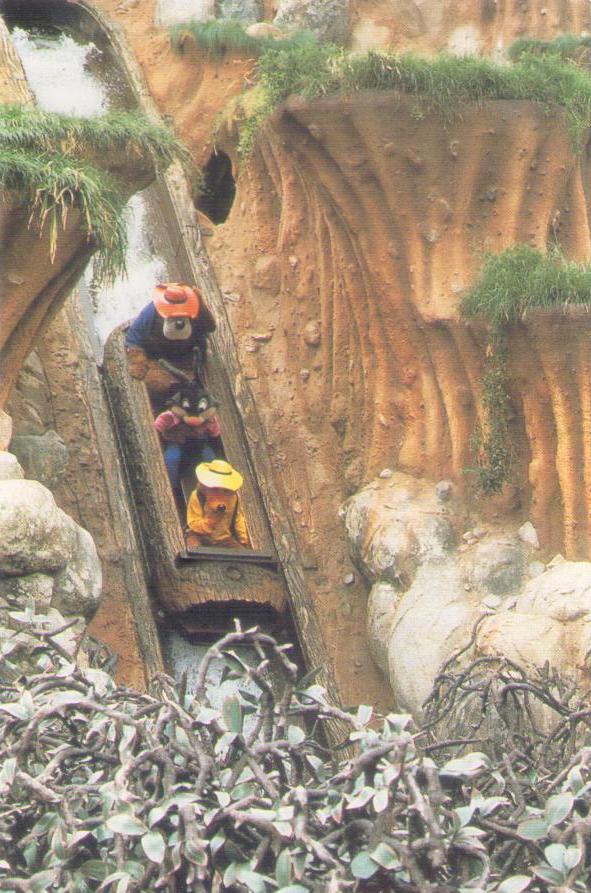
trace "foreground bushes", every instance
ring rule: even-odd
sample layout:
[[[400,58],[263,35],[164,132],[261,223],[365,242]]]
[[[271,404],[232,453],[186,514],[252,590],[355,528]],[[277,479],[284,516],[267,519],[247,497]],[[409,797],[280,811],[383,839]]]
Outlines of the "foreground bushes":
[[[48,645],[39,651],[40,672],[25,679],[11,662],[8,647],[0,663],[2,702],[0,706],[0,889],[12,891],[202,891],[305,893],[309,891],[440,891],[517,893],[522,890],[543,891],[561,883],[567,889],[585,890],[590,871],[587,849],[591,775],[588,748],[565,758],[561,768],[543,762],[540,746],[527,755],[527,735],[496,752],[449,755],[466,744],[433,742],[432,733],[412,731],[409,716],[393,715],[374,720],[370,707],[347,712],[327,704],[323,690],[308,680],[299,681],[286,647],[253,630],[229,635],[210,650],[200,666],[194,697],[178,692],[163,678],[158,698],[118,688],[102,670],[78,671]],[[435,729],[438,712],[448,712],[464,690],[501,706],[494,726],[514,736],[514,729],[501,707],[530,703],[537,689],[511,667],[495,668],[479,687],[468,672],[455,677],[447,670],[432,699]],[[218,705],[209,679],[215,661],[223,660],[236,688]],[[327,750],[323,741],[340,733],[357,750],[338,763],[339,749]],[[550,678],[537,691],[564,706]],[[429,756],[446,750],[449,756],[438,765]],[[247,644],[256,658],[248,663],[241,654]],[[489,679],[499,680],[492,693]]]

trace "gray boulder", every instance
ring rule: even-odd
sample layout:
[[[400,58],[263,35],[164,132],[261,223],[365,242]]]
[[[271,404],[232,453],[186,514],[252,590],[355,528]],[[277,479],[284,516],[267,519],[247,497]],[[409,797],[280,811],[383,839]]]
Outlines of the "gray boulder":
[[[27,480],[0,480],[0,574],[17,575],[61,570],[75,553],[77,539],[75,522],[58,507],[50,491],[39,482]]]
[[[472,565],[470,575],[472,583],[484,590],[498,596],[505,595],[519,587],[522,581],[525,569],[525,559],[523,551],[518,542],[511,538],[503,538],[484,541],[475,546],[471,553]]]
[[[15,455],[9,452],[4,451],[0,451],[0,480],[16,480],[24,478],[24,472]]]
[[[204,21],[215,18],[215,0],[158,0],[155,11],[155,26],[166,27],[191,21]]]
[[[520,612],[541,614],[563,622],[571,622],[587,616],[591,618],[591,563],[565,561],[549,569],[542,574],[529,581],[516,603],[516,610]]]
[[[264,17],[264,8],[261,0],[220,0],[219,5],[219,17],[227,19],[236,19],[242,21],[243,23],[250,24],[261,21]]]
[[[4,599],[9,605],[23,608],[32,600],[36,611],[41,613],[47,610],[51,605],[54,582],[53,576],[41,573],[33,573],[20,576],[7,577],[0,579],[0,598]]]
[[[49,430],[41,435],[21,435],[13,437],[11,444],[11,449],[24,469],[25,474],[28,479],[39,481],[52,490],[66,472],[68,452],[64,443],[54,430]]]
[[[456,562],[451,559],[444,562],[427,564],[420,567],[411,588],[401,597],[395,614],[387,647],[389,675],[397,705],[412,712],[416,717],[420,717],[423,705],[437,675],[450,654],[468,643],[475,623],[480,613],[475,596],[466,592],[463,585],[461,571]]]
[[[367,612],[367,628],[370,650],[375,661],[387,677],[389,668],[388,657],[388,647],[394,622],[396,609],[400,600],[400,595],[389,583],[381,582],[374,585],[369,593]]]
[[[420,563],[444,558],[454,545],[455,535],[446,513],[446,508],[439,502],[432,488],[405,474],[395,473],[391,478],[370,484],[345,503],[341,512],[345,522],[353,557],[372,582],[380,580],[390,583],[397,589],[405,589],[411,584]]]
[[[319,40],[340,43],[345,43],[348,34],[350,7],[350,0],[280,0],[274,22],[277,26],[292,29],[304,29],[313,32]]]
[[[83,615],[87,621],[93,617],[97,609],[100,600],[102,585],[102,572],[95,544],[90,533],[77,525],[76,532],[77,537],[75,553],[64,569],[56,575],[51,604],[65,615]]]

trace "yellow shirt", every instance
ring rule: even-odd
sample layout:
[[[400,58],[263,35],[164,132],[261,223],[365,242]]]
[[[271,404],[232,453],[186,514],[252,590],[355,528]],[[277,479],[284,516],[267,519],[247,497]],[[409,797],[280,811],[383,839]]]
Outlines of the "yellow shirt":
[[[234,536],[242,545],[250,546],[250,542],[245,518],[236,493],[228,490],[212,499],[204,492],[200,498],[195,489],[191,494],[187,509],[187,524],[191,531],[207,537],[213,545]],[[225,511],[221,512],[216,510],[222,503],[225,507]]]

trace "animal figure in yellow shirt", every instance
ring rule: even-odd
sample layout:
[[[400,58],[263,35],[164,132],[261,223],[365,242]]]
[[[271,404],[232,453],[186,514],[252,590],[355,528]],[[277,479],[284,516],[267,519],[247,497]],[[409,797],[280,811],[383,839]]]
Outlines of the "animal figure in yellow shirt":
[[[243,483],[242,475],[227,462],[218,458],[212,461],[200,463],[196,469],[197,487],[191,494],[187,509],[187,523],[186,544],[189,549],[201,546],[219,546],[239,548],[251,546],[245,518],[240,505],[237,493]]]

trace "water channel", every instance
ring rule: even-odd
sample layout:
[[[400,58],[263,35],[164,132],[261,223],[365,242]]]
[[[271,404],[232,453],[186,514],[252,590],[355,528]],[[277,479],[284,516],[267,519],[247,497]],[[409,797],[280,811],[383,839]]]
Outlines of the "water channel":
[[[38,104],[43,110],[79,116],[95,116],[117,109],[133,109],[133,98],[110,47],[95,33],[91,38],[69,23],[67,17],[56,23],[53,9],[51,23],[47,22],[39,5],[4,9],[0,3],[0,9],[11,32],[13,41]],[[131,318],[149,301],[153,287],[159,282],[180,278],[170,233],[159,207],[159,185],[154,184],[147,189],[133,196],[126,207],[128,246],[126,262],[127,272],[108,287],[97,287],[93,279],[91,261],[79,285],[82,301],[98,363],[107,336],[120,323]],[[167,662],[176,678],[185,677],[189,693],[196,679],[198,664],[208,646],[180,629],[165,625],[160,633]],[[218,660],[212,668],[211,683],[212,700],[220,703],[237,683],[223,680],[224,662]],[[239,686],[244,690],[252,690],[253,684],[242,679]],[[242,654],[247,661],[252,661],[245,648]]]
[[[65,24],[59,26],[32,20],[16,24],[9,14],[5,14],[15,47],[20,57],[30,86],[40,107],[47,111],[85,117],[96,116],[112,110],[133,108],[133,100],[119,68],[113,59],[108,47],[79,35]],[[120,323],[132,317],[148,302],[153,286],[157,283],[174,277],[174,250],[158,207],[157,187],[153,185],[131,198],[126,207],[128,246],[126,261],[127,273],[107,287],[97,288],[94,282],[91,262],[80,284],[83,301],[87,304],[92,327],[91,335],[99,360],[103,343],[111,331]]]

